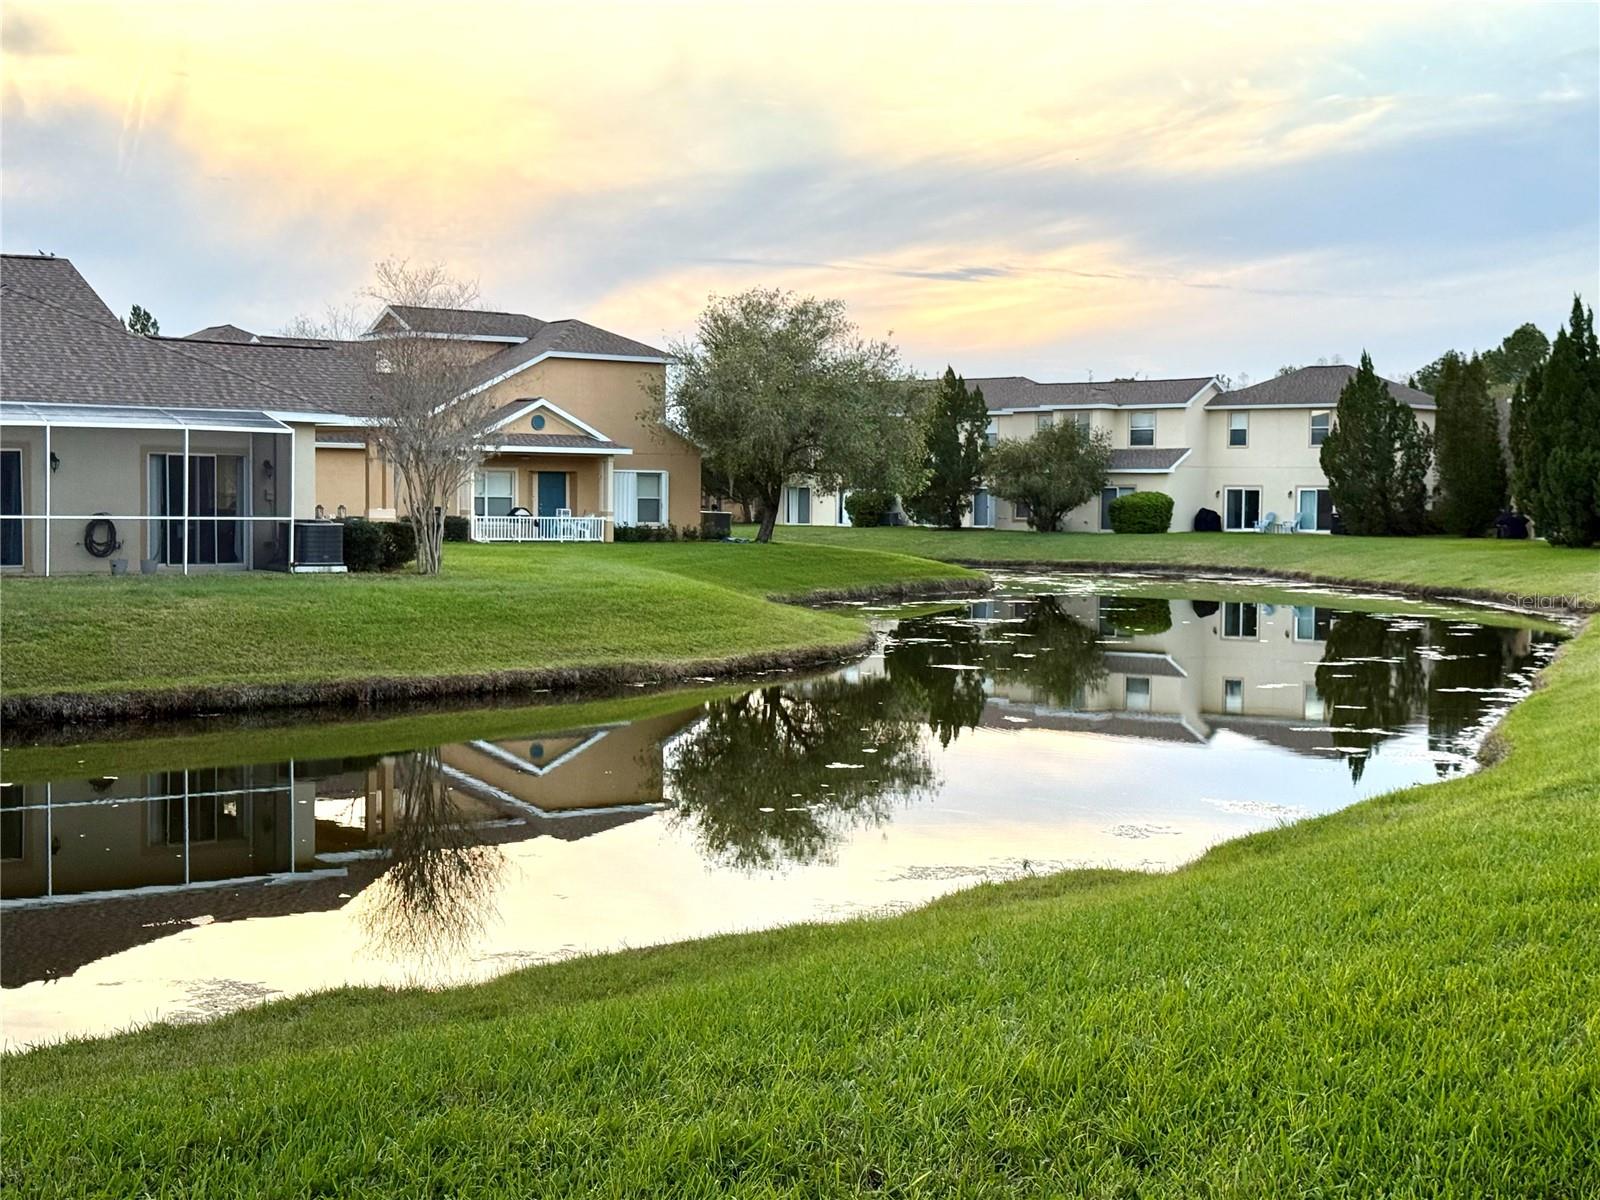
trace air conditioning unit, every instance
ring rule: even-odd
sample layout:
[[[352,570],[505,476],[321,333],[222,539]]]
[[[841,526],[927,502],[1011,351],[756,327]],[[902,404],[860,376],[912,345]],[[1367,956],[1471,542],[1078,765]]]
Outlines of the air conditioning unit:
[[[294,525],[294,544],[295,550],[293,571],[336,573],[346,571],[343,559],[343,525],[335,521],[296,521]]]

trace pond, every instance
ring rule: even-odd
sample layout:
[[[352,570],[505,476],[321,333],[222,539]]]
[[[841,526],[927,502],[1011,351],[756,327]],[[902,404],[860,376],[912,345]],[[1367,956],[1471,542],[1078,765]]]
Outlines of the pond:
[[[263,999],[344,984],[451,984],[577,954],[802,921],[896,911],[978,882],[1085,865],[1167,870],[1232,837],[1339,808],[1366,796],[1471,770],[1482,738],[1553,653],[1563,630],[1510,612],[1234,581],[1015,575],[986,598],[870,611],[883,633],[876,653],[833,672],[565,705],[319,718],[290,725],[214,721],[152,736],[129,730],[93,743],[8,746],[0,811],[0,1014],[6,1046],[215,1014]]]

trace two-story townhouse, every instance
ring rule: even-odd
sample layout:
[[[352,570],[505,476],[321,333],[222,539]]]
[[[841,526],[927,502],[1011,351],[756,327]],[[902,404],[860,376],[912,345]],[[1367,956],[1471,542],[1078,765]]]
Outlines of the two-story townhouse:
[[[1187,517],[1200,502],[1205,486],[1188,467],[1195,448],[1204,437],[1205,405],[1222,392],[1219,381],[1213,377],[1071,383],[1041,383],[1019,376],[969,379],[968,386],[981,388],[990,414],[990,441],[1025,438],[1058,421],[1073,420],[1106,437],[1111,445],[1111,466],[1101,497],[1067,515],[1060,528],[1071,531],[1097,531],[1110,529],[1109,506],[1117,497],[1138,490],[1159,490],[1174,496],[1174,528],[1187,528]],[[979,490],[966,522],[972,526],[1005,529],[1027,529],[1027,509]]]
[[[1331,532],[1335,517],[1327,481],[1320,462],[1321,446],[1334,426],[1339,394],[1357,370],[1344,364],[1301,368],[1261,383],[1211,396],[1204,406],[1205,429],[1192,457],[1194,470],[1203,474],[1205,504],[1220,514],[1225,531],[1251,531],[1268,524],[1304,531]],[[1418,422],[1432,433],[1438,411],[1432,395],[1392,381],[1385,381],[1392,396],[1411,408]],[[1178,522],[1186,515],[1180,510],[1174,513],[1174,527],[1187,528]]]

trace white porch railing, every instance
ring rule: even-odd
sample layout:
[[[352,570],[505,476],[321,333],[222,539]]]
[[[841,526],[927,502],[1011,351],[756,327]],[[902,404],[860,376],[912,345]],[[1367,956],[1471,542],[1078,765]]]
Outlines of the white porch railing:
[[[603,541],[605,537],[605,516],[477,516],[472,518],[471,540],[481,542],[578,541]]]

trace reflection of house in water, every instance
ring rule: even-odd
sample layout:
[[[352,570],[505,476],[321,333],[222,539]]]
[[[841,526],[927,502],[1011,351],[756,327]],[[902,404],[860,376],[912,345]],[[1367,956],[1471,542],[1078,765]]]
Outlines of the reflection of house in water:
[[[1508,669],[1528,659],[1534,637],[1528,630],[1476,627],[1474,632],[1453,631],[1441,621],[1377,616],[1316,606],[1125,597],[1065,596],[1037,600],[991,600],[974,605],[972,615],[992,639],[1011,639],[1021,659],[1002,654],[973,656],[984,664],[981,726],[1045,728],[1203,744],[1223,730],[1302,754],[1329,757],[1363,755],[1405,725],[1425,725],[1432,749],[1444,748],[1474,718],[1472,713],[1449,715],[1450,701],[1429,694],[1433,676],[1468,655],[1438,653],[1433,643],[1453,638],[1476,639],[1443,648],[1467,652],[1488,676],[1473,682],[1499,684]],[[1055,605],[1060,613],[1099,635],[1099,670],[1082,672],[1083,680],[1068,693],[1051,695],[1037,666],[1051,650],[1034,659],[1026,619],[1038,603]],[[1453,696],[1455,707],[1484,705],[1481,697]]]
[[[7,986],[70,973],[87,962],[172,933],[198,920],[227,920],[333,909],[342,906],[385,871],[386,842],[407,818],[401,753],[354,760],[306,760],[244,766],[192,768],[97,779],[5,784],[0,795],[0,982]],[[622,726],[445,746],[439,752],[455,824],[472,828],[483,843],[504,843],[542,836],[573,840],[643,818],[661,807],[661,743],[699,714],[697,709]]]

